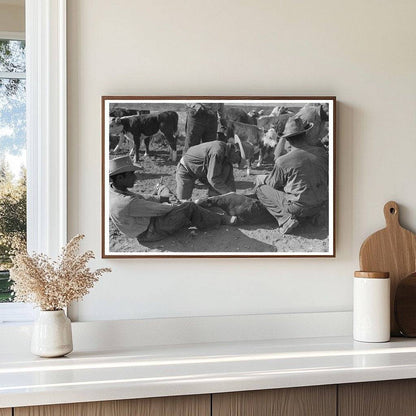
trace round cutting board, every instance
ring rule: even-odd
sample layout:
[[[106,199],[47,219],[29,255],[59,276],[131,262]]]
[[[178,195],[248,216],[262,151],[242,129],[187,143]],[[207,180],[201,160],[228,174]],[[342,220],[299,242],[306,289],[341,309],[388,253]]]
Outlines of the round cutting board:
[[[401,333],[406,336],[411,337],[416,337],[416,273],[413,273],[400,281],[397,288],[396,293],[394,309],[395,311],[395,318]]]

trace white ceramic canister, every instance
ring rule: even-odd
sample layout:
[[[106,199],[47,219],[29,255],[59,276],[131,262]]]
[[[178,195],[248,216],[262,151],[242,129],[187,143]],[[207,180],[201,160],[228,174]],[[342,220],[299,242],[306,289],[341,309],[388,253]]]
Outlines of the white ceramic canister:
[[[358,271],[354,273],[354,283],[353,288],[354,292],[353,299],[353,336],[354,340],[364,342],[386,342],[390,340],[390,280],[388,272],[370,272]]]

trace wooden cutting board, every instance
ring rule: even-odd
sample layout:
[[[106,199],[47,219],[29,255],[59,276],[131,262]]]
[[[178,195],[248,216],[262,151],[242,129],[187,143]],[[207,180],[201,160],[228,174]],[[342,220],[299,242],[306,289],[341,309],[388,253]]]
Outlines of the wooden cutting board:
[[[413,273],[400,281],[396,289],[395,304],[395,318],[401,333],[408,337],[416,337],[416,273]]]
[[[390,201],[385,204],[384,209],[384,214],[386,222],[386,228],[378,231],[368,237],[362,244],[359,257],[361,271],[381,271],[390,273],[391,287],[391,292],[390,297],[391,335],[396,336],[400,335],[400,331],[395,319],[394,312],[394,303],[396,291],[399,281],[416,271],[416,235],[401,226],[399,220],[399,207],[396,202]]]

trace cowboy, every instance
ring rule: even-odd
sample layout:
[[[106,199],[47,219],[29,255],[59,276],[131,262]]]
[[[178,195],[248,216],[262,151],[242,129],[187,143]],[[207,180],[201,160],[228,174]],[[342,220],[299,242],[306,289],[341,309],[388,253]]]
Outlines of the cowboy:
[[[192,225],[202,230],[218,227],[221,224],[229,223],[229,217],[215,213],[200,207],[191,202],[185,202],[175,206],[169,203],[169,190],[165,187],[159,187],[158,196],[142,195],[131,191],[137,179],[135,174],[136,168],[128,155],[110,160],[109,164],[110,188],[110,217],[118,230],[127,236],[135,238],[140,242],[156,241],[166,237],[185,227]]]
[[[191,198],[196,179],[208,185],[208,195],[210,196],[223,194],[236,191],[233,172],[233,163],[240,163],[241,159],[241,151],[234,143],[226,143],[216,140],[207,143],[203,143],[189,148],[180,161],[177,167],[176,175],[177,189],[176,195],[181,200],[187,200]]]
[[[257,177],[255,192],[258,199],[275,218],[281,228],[283,234],[288,233],[295,229],[299,223],[298,218],[315,216],[328,201],[328,154],[324,148],[310,145],[307,140],[307,132],[313,127],[313,123],[304,123],[300,117],[294,116],[288,119],[282,136],[291,146],[291,152],[277,158],[273,170],[266,176]]]

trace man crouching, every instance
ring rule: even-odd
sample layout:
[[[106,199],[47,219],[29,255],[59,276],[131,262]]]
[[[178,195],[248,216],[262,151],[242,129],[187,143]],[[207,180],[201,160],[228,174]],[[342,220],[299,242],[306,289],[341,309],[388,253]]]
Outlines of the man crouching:
[[[215,228],[228,221],[226,217],[198,206],[192,202],[185,202],[175,206],[169,203],[169,196],[141,195],[128,190],[133,187],[137,179],[135,172],[137,168],[128,156],[113,159],[109,161],[110,191],[110,216],[117,229],[127,236],[136,238],[140,243],[160,240],[191,224],[201,230]]]

